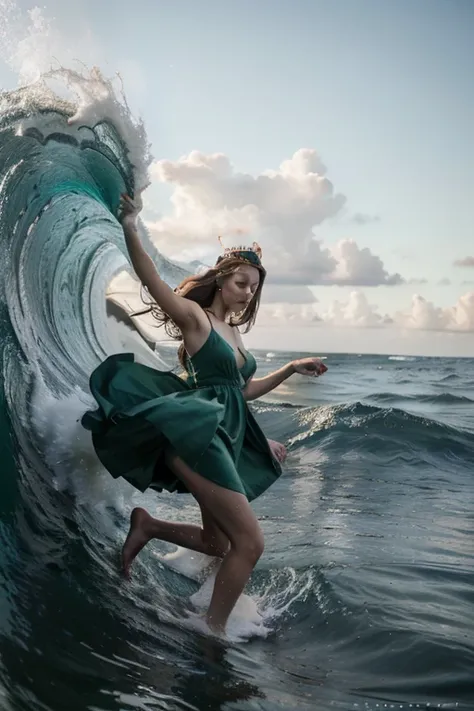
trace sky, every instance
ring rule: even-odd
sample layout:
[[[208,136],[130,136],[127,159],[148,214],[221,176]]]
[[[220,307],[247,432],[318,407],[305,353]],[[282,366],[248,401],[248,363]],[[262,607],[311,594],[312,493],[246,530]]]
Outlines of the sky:
[[[111,4],[80,0],[68,6],[61,0],[46,0],[41,9],[45,31],[37,35],[50,62],[97,64],[107,76],[120,71],[131,110],[144,119],[155,160],[150,167],[151,184],[145,194],[144,221],[158,249],[174,259],[212,261],[218,254],[217,234],[229,245],[259,241],[268,275],[257,325],[245,340],[250,347],[312,351],[381,352],[434,355],[474,355],[474,231],[473,227],[474,163],[474,55],[472,51],[474,4],[471,0],[353,0],[138,0]],[[28,26],[26,13],[34,3],[0,0],[16,32],[0,31],[0,39],[15,53],[19,25]],[[13,89],[19,77],[5,61],[0,63],[0,87]]]

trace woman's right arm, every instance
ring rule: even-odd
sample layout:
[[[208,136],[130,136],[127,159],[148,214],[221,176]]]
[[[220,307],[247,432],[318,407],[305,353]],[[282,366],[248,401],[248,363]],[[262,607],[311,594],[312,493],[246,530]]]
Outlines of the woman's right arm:
[[[133,267],[139,279],[159,306],[172,320],[180,329],[192,326],[199,321],[199,309],[197,304],[178,295],[161,279],[151,258],[141,244],[136,225],[137,216],[140,209],[129,196],[122,196],[121,203],[121,222],[128,251]]]

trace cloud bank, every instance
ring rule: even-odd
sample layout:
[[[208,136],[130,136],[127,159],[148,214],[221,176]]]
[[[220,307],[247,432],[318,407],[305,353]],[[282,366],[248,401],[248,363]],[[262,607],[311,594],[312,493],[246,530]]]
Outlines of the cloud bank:
[[[330,285],[334,284],[359,286],[395,285],[404,282],[400,274],[390,274],[379,257],[350,239],[342,239],[338,244],[326,247],[314,232],[322,223],[338,215],[346,203],[346,196],[336,193],[317,151],[305,148],[298,151],[289,159],[282,162],[277,170],[267,170],[256,176],[236,172],[227,156],[219,153],[210,155],[194,151],[176,161],[166,160],[156,161],[151,168],[151,177],[171,187],[173,214],[146,224],[158,248],[173,258],[214,260],[218,253],[217,236],[222,235],[225,244],[229,246],[257,239],[262,246],[269,282],[285,285]],[[359,215],[359,224],[370,219]]]
[[[296,304],[274,304],[263,303],[258,321],[263,325],[276,325],[290,322],[301,326],[321,323],[340,327],[361,328],[378,328],[395,327],[425,331],[437,331],[474,333],[474,291],[468,292],[460,297],[454,305],[449,307],[438,307],[418,294],[413,295],[410,307],[404,311],[396,311],[393,315],[379,313],[377,306],[369,303],[365,294],[360,291],[353,291],[346,301],[335,300],[326,311],[321,310],[316,303],[300,305]]]

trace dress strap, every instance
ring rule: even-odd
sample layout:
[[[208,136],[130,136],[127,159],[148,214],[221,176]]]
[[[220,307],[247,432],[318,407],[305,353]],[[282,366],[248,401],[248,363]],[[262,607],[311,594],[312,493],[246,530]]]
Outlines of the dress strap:
[[[210,318],[209,312],[205,309],[203,309],[207,317],[210,324],[212,330],[215,330],[214,327],[212,320]]]

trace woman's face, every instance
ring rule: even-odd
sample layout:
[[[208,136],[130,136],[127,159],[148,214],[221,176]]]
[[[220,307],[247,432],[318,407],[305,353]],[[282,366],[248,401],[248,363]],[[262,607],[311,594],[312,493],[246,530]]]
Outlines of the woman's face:
[[[234,272],[224,279],[221,288],[221,293],[225,306],[232,312],[237,313],[245,309],[253,297],[259,285],[260,279],[260,274],[259,270],[251,265],[244,264],[238,267]]]

